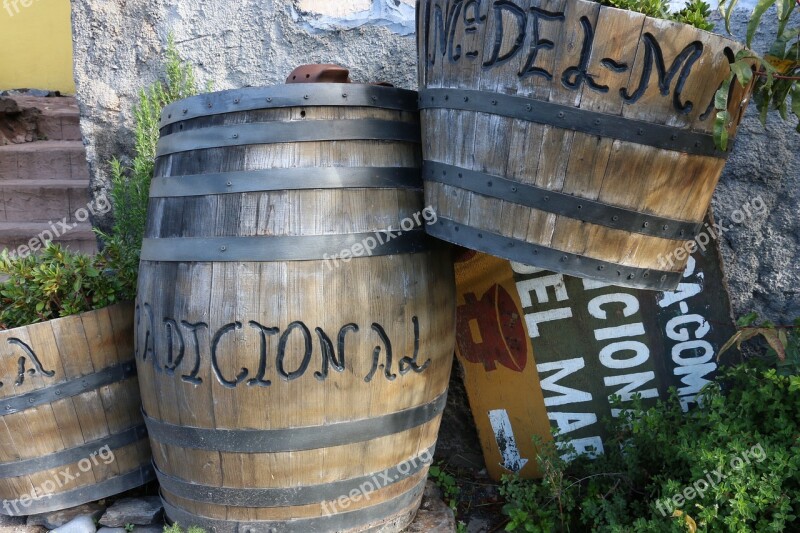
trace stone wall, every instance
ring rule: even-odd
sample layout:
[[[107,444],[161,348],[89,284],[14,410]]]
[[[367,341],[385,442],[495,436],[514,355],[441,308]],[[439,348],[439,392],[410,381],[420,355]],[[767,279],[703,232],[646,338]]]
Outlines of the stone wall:
[[[800,203],[800,134],[794,131],[797,122],[785,123],[776,112],[769,115],[766,130],[760,123],[755,105],[751,105],[739,129],[736,142],[714,197],[713,206],[718,219],[731,221],[729,229],[722,240],[722,251],[734,313],[738,316],[754,311],[778,323],[789,323],[800,315],[800,219],[797,214]],[[764,211],[738,224],[732,223],[731,214],[759,197],[766,203]],[[766,50],[775,34],[774,14],[771,9],[763,19],[770,23],[756,35],[753,46],[757,50]],[[737,10],[732,21],[732,30],[737,37],[743,40],[749,11]],[[720,22],[717,27],[721,30],[725,27]]]
[[[164,0],[87,0],[72,3],[77,93],[81,106],[83,131],[92,173],[92,186],[95,193],[106,186],[106,162],[113,156],[131,152],[130,111],[139,89],[156,78],[168,32],[173,31],[181,55],[196,66],[200,79],[210,81],[217,90],[246,86],[281,83],[296,64],[328,62],[350,66],[355,81],[385,80],[406,88],[415,88],[416,69],[413,0],[195,0],[189,3]],[[724,233],[722,246],[735,314],[740,315],[752,310],[781,323],[800,315],[800,269],[795,265],[800,257],[800,222],[795,215],[800,198],[800,135],[771,115],[769,129],[764,131],[751,109],[741,128],[736,152],[732,155],[713,202],[717,216],[729,230]],[[759,196],[768,207],[739,224],[730,224],[731,215]],[[741,11],[735,15],[734,28],[741,36],[748,13]]]

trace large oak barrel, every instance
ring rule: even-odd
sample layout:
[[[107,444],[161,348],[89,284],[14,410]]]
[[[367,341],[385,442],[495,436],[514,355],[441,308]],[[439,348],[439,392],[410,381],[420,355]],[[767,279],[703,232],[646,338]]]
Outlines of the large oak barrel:
[[[419,56],[426,202],[438,211],[441,221],[428,229],[432,235],[480,251],[549,270],[620,285],[661,290],[676,288],[697,236],[700,244],[718,236],[702,224],[727,155],[716,148],[713,137],[714,95],[730,71],[728,64],[741,46],[734,41],[682,24],[661,20],[583,0],[505,0],[501,2],[423,0],[419,7]],[[730,134],[734,132],[744,110],[748,92],[736,82],[730,88]]]
[[[103,309],[0,332],[0,501],[0,515],[22,516],[59,510],[114,495],[139,486],[154,479],[149,446],[141,411],[133,348],[133,304],[116,304]]]
[[[454,349],[455,298],[453,264],[445,244],[427,237],[422,226],[435,213],[423,209],[416,93],[392,88],[342,84],[303,84],[229,91],[190,98],[165,108],[142,254],[138,300],[137,355],[145,412],[167,516],[182,524],[195,524],[212,531],[399,531],[413,519],[421,497],[443,410]]]

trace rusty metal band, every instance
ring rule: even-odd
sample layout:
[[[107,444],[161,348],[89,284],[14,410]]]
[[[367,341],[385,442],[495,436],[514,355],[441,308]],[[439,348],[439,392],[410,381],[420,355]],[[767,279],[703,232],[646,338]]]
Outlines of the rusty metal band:
[[[416,112],[418,93],[414,91],[388,87],[355,84],[313,83],[237,89],[194,96],[176,102],[164,108],[159,125],[160,128],[178,122],[195,118],[236,112],[278,108],[331,106],[340,107],[370,107],[412,112]]]
[[[0,400],[0,415],[7,415],[74,396],[136,376],[136,369],[135,362],[131,362],[106,368],[98,372],[68,380],[49,387],[36,390],[23,394],[6,398]]]
[[[78,488],[66,492],[40,496],[36,500],[32,494],[30,498],[15,500],[5,500],[0,508],[0,514],[8,516],[24,516],[55,511],[75,507],[86,503],[95,501],[133,489],[154,480],[155,476],[152,465],[147,464],[125,474]],[[77,472],[71,475],[77,476],[81,475]]]
[[[296,506],[312,504],[335,500],[341,496],[350,494],[353,490],[358,491],[368,487],[370,491],[379,490],[413,476],[429,466],[433,458],[434,448],[430,448],[420,455],[403,462],[409,468],[402,468],[398,465],[385,470],[354,478],[322,484],[282,488],[261,488],[257,487],[237,488],[202,485],[186,481],[162,472],[157,466],[154,467],[161,487],[168,492],[182,498],[202,503],[227,506],[261,508]]]
[[[262,170],[163,177],[154,178],[151,184],[150,197],[181,197],[269,191],[360,188],[383,188],[422,189],[422,182],[419,168],[405,167],[315,167],[313,168],[275,168]]]
[[[376,119],[354,119],[350,120],[316,120],[278,121],[209,127],[177,132],[160,137],[157,148],[157,157],[187,151],[237,146],[303,142],[365,140],[397,141],[415,143],[420,143],[420,128],[418,124]]]
[[[717,149],[712,135],[669,126],[581,109],[576,107],[522,97],[482,91],[458,89],[427,89],[420,92],[420,109],[448,109],[479,112],[523,120],[593,135],[684,153],[726,159],[729,153]]]
[[[172,505],[162,496],[165,512],[170,522],[174,523],[195,525],[214,533],[327,533],[337,531],[358,531],[365,533],[380,531],[381,526],[369,527],[372,523],[378,523],[417,503],[421,497],[427,480],[423,480],[408,491],[390,500],[358,510],[345,512],[336,511],[334,501],[326,507],[326,503],[320,504],[321,516],[310,518],[301,518],[289,520],[263,521],[239,521],[210,518],[191,513]]]
[[[455,187],[478,194],[503,200],[527,207],[615,229],[667,239],[678,240],[693,240],[702,227],[702,222],[696,223],[676,220],[635,211],[572,195],[550,190],[502,177],[432,161],[425,161],[423,167],[423,179]]]
[[[147,437],[146,425],[142,424],[112,435],[95,440],[77,447],[67,449],[40,457],[12,462],[0,463],[0,478],[7,478],[18,477],[38,472],[42,472],[65,465],[76,463],[83,459],[87,459],[104,447],[115,450],[136,442]]]
[[[178,447],[213,451],[237,453],[269,453],[308,450],[363,442],[403,432],[427,423],[442,413],[446,402],[446,392],[429,403],[401,411],[373,418],[313,426],[270,430],[202,428],[175,425],[152,418],[143,413],[150,437],[153,441]]]
[[[682,272],[673,272],[630,267],[558,250],[462,224],[440,216],[437,223],[427,227],[427,231],[434,237],[466,247],[517,262],[570,275],[603,281],[614,285],[662,291],[675,290],[682,276]]]
[[[329,260],[335,261],[390,255],[397,255],[423,252],[430,249],[431,241],[422,229],[405,232],[397,230],[346,234],[301,236],[221,237],[175,238],[152,238],[144,239],[140,258],[145,261],[184,262],[259,262],[282,261]],[[365,243],[371,239],[375,246],[369,251]],[[361,253],[355,254],[355,245],[361,246]],[[343,252],[347,252],[347,257],[343,257]]]

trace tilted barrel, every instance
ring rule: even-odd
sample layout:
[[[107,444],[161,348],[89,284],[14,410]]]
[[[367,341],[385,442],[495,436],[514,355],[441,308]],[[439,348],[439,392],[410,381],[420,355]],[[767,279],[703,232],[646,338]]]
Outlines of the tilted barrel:
[[[142,257],[138,295],[137,357],[146,418],[167,514],[173,520],[218,531],[360,531],[375,527],[398,532],[410,522],[419,504],[444,405],[454,348],[454,279],[452,261],[445,245],[427,237],[422,226],[436,215],[423,207],[416,93],[391,88],[341,84],[304,84],[230,91],[190,98],[165,108]]]
[[[118,494],[142,485],[154,479],[149,444],[142,418],[133,346],[134,309],[132,303],[123,303],[94,311],[0,332],[0,515],[22,516],[61,510]]]
[[[715,93],[730,72],[729,63],[741,46],[734,41],[688,26],[582,0],[511,0],[500,2],[461,2],[421,0],[418,34],[426,202],[438,210],[441,222],[428,228],[432,235],[480,251],[543,269],[620,285],[663,290],[677,287],[697,235],[700,244],[718,236],[702,224],[727,154],[716,149],[713,134]],[[736,82],[730,86],[728,131],[733,136],[750,94]]]

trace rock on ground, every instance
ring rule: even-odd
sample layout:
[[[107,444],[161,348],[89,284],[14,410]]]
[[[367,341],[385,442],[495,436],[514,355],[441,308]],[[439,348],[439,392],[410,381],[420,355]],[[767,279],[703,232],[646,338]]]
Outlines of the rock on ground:
[[[153,524],[161,519],[163,512],[163,507],[160,498],[156,496],[139,498],[128,498],[117,501],[109,508],[99,521],[101,525],[111,528],[118,528],[123,527],[128,524],[139,525],[148,525]]]
[[[11,517],[3,515],[0,515],[0,533],[44,533],[45,529],[39,526],[26,526],[26,517]]]
[[[80,516],[87,516],[92,520],[99,518],[105,510],[105,507],[96,503],[90,503],[59,511],[28,516],[27,523],[28,526],[40,526],[52,530],[60,527]]]
[[[93,518],[87,515],[83,515],[75,518],[69,522],[51,532],[52,533],[96,533],[97,530]]]
[[[491,523],[489,520],[481,518],[474,518],[476,519],[471,519],[467,525],[466,533],[489,533],[491,529]]]
[[[128,533],[127,531],[124,527],[112,528],[107,527],[103,527],[99,529],[98,528],[97,533]]]
[[[455,518],[453,511],[443,502],[441,492],[438,488],[432,481],[428,481],[424,492],[421,506],[415,519],[406,531],[409,533],[455,533],[456,529]]]

